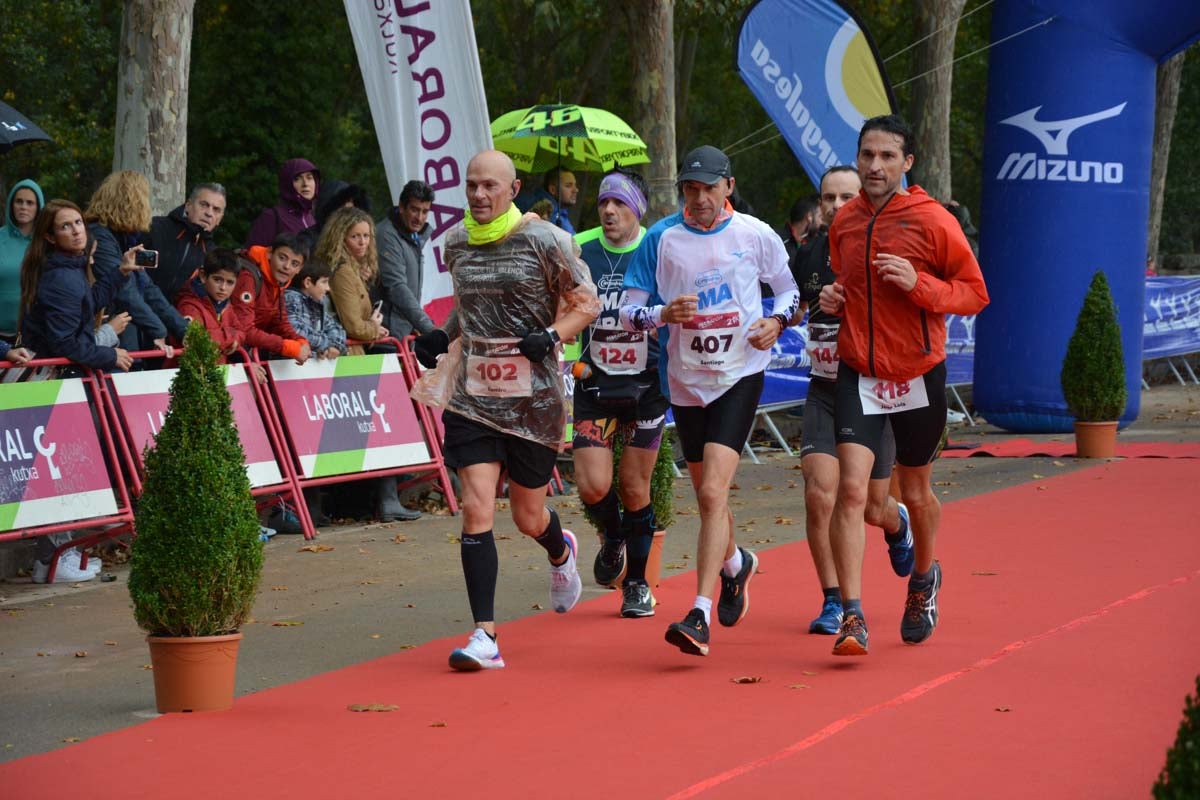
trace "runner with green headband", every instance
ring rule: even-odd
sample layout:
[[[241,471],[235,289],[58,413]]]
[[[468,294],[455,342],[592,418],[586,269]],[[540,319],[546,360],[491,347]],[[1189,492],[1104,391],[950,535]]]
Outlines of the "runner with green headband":
[[[520,187],[511,158],[497,151],[484,151],[470,160],[466,174],[468,208],[462,225],[446,235],[445,260],[454,284],[454,311],[445,329],[435,329],[415,339],[414,351],[423,365],[432,369],[414,387],[413,397],[443,407],[445,464],[457,469],[462,489],[461,557],[474,624],[468,643],[450,654],[451,668],[468,671],[504,667],[497,643],[494,604],[499,561],[493,533],[495,489],[503,471],[507,470],[512,518],[518,529],[546,549],[551,566],[551,605],[558,614],[571,610],[583,590],[576,566],[577,543],[572,532],[563,530],[555,511],[545,506],[546,489],[564,440],[565,400],[557,353],[559,341],[577,336],[599,313],[600,303],[587,266],[578,259],[579,248],[565,232],[533,215],[522,216],[512,203]]]

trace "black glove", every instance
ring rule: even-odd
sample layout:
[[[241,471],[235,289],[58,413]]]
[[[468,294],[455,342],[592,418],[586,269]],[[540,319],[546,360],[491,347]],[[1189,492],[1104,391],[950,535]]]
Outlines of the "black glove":
[[[518,348],[523,355],[532,362],[541,363],[556,344],[555,337],[546,329],[531,332],[525,335],[519,343]]]
[[[415,338],[413,346],[414,353],[422,366],[429,369],[435,368],[437,364],[437,357],[447,352],[450,344],[449,336],[444,330],[436,328]]]

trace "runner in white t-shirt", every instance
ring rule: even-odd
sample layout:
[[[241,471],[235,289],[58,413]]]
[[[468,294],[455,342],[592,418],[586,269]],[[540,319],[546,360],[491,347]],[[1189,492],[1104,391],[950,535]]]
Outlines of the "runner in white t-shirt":
[[[703,146],[687,154],[677,182],[685,201],[683,211],[657,222],[643,239],[625,276],[628,305],[621,309],[621,325],[628,330],[651,330],[664,326],[668,384],[674,420],[699,504],[701,523],[698,550],[697,595],[692,609],[681,622],[670,624],[665,639],[690,655],[708,654],[710,613],[718,576],[722,579],[717,618],[725,627],[737,625],[750,607],[746,588],[759,563],[755,554],[735,544],[728,495],[743,447],[752,426],[772,346],[798,308],[799,296],[780,237],[769,226],[752,216],[735,213],[727,200],[735,187],[728,157],[715,147]],[[764,318],[760,282],[768,284],[774,292],[774,315]]]

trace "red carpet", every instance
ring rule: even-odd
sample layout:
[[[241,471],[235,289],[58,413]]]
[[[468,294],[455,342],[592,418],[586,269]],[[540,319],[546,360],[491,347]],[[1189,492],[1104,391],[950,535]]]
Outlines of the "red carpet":
[[[694,591],[691,573],[661,586],[659,616],[649,620],[620,620],[615,593],[584,604],[565,617],[547,613],[503,626],[501,642],[508,669],[494,673],[453,674],[444,662],[459,637],[239,699],[230,713],[167,716],[48,754],[0,765],[0,795],[24,798],[61,798],[64,774],[87,775],[108,764],[104,781],[71,781],[71,797],[173,798],[446,797],[684,798],[845,797],[1146,797],[1180,721],[1183,703],[1200,666],[1200,548],[1189,487],[1200,483],[1200,461],[1134,460],[1113,462],[945,506],[939,554],[945,571],[940,629],[924,646],[904,646],[897,635],[904,583],[892,576],[877,532],[869,548],[864,601],[871,627],[871,655],[861,659],[833,659],[830,638],[803,634],[821,599],[803,542],[762,551],[762,571],[752,585],[753,608],[742,627],[714,630],[711,657],[685,657],[661,641],[666,623],[683,615]],[[373,702],[399,705],[393,713],[350,713],[347,705]],[[734,684],[742,676],[762,678],[758,684]]]
[[[1012,457],[1074,457],[1076,448],[1073,440],[1039,442],[1024,438],[982,442],[958,442],[951,440],[941,454],[942,458],[961,458],[977,456]],[[1179,443],[1163,442],[1117,442],[1116,456],[1122,458],[1200,458],[1200,441]]]

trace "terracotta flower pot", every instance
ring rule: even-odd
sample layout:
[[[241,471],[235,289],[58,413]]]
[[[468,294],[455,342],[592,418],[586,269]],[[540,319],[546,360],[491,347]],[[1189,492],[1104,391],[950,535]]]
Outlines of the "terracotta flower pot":
[[[1114,421],[1104,422],[1090,422],[1074,421],[1074,427],[1077,446],[1076,456],[1080,458],[1115,458],[1115,447],[1118,423]]]
[[[158,713],[226,710],[232,707],[234,693],[237,655],[243,633],[206,637],[171,637],[147,636],[153,669],[156,703]]]

